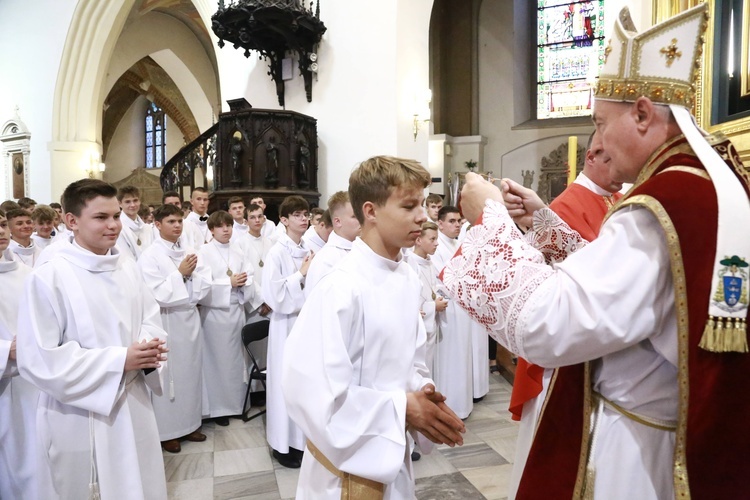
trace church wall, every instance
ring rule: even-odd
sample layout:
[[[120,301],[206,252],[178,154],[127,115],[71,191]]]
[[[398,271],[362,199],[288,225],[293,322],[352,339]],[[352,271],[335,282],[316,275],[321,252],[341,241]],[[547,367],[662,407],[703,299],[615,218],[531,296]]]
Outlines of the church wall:
[[[183,95],[191,110],[201,132],[211,126],[213,113],[218,112],[219,108],[215,70],[203,47],[190,29],[173,17],[156,12],[151,12],[139,17],[137,21],[127,25],[118,39],[107,73],[104,90],[104,95],[108,94],[115,82],[134,64],[146,56],[150,56],[167,72]]]
[[[106,168],[104,179],[109,182],[114,182],[128,176],[135,168],[145,166],[145,126],[143,121],[149,102],[145,97],[139,96],[133,103],[122,118],[113,135],[105,158]]]
[[[105,158],[106,168],[104,179],[108,182],[116,182],[130,175],[134,169],[145,166],[145,122],[144,118],[150,102],[144,97],[140,95],[133,103],[121,120],[114,134]],[[167,116],[166,155],[167,160],[177,153],[184,144],[184,137],[173,120]],[[161,173],[161,169],[154,169],[150,172],[157,177]]]
[[[31,152],[27,166],[31,190],[26,194],[41,203],[59,201],[51,195],[52,191],[48,145],[52,139],[52,128],[51,119],[56,80],[68,28],[76,3],[72,0],[34,0],[33,15],[29,15],[30,6],[28,0],[1,0],[0,5],[0,47],[4,47],[0,62],[0,124],[15,117],[15,107],[18,106],[20,119],[29,127],[31,135]],[[0,196],[3,200],[11,196],[11,186],[0,185]]]
[[[354,2],[350,0],[327,0],[321,3],[321,18],[328,29],[318,50],[319,72],[313,83],[313,98],[310,104],[306,100],[303,82],[295,65],[294,79],[286,82],[286,108],[315,117],[318,121],[319,147],[319,187],[322,205],[332,193],[347,187],[350,172],[360,161],[377,154],[399,155],[415,158],[427,165],[427,133],[421,132],[415,144],[411,130],[413,119],[413,102],[415,91],[428,88],[427,65],[427,29],[432,0],[411,0],[407,2],[392,0],[372,0]],[[220,71],[222,100],[244,96],[255,108],[280,109],[265,61],[259,61],[256,52],[246,59],[240,50],[235,50],[229,44],[217,52]]]
[[[479,18],[479,110],[480,134],[487,138],[484,157],[484,170],[493,172],[494,176],[508,177],[521,182],[521,172],[527,170],[535,171],[533,188],[536,188],[542,158],[573,135],[577,136],[579,144],[585,145],[589,135],[593,130],[593,125],[586,123],[574,126],[563,127],[540,124],[521,125],[535,112],[528,109],[529,91],[534,97],[536,89],[532,87],[530,91],[523,87],[527,78],[520,78],[519,70],[524,68],[528,58],[517,49],[536,44],[536,32],[532,26],[527,33],[520,32],[514,24],[513,4],[513,0],[483,0]],[[650,25],[650,0],[627,2],[623,0],[606,0],[605,29],[608,36],[618,12],[623,6],[628,5],[639,29],[644,29]],[[530,76],[535,82],[536,75],[532,69]],[[516,0],[516,6],[526,0]]]

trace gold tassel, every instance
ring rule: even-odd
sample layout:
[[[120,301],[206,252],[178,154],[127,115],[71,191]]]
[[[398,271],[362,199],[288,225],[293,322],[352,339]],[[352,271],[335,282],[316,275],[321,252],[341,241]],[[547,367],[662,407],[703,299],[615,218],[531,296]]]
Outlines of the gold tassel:
[[[747,336],[747,324],[744,319],[728,318],[709,316],[704,329],[703,335],[699,343],[699,347],[710,352],[738,352],[745,353],[750,352]]]
[[[717,348],[716,335],[715,329],[716,325],[713,316],[709,316],[704,329],[704,332],[699,344],[699,347],[705,350],[712,352],[718,352]]]
[[[746,336],[744,330],[741,326],[741,320],[732,317],[730,325],[730,319],[727,319],[728,336],[731,337],[731,345],[727,352],[747,352],[746,341]]]
[[[745,353],[749,352],[746,330],[746,322],[742,319],[737,319],[735,323],[734,330],[735,344],[736,348],[735,351]]]
[[[723,335],[723,348],[722,352],[733,352],[733,338],[734,334],[733,327],[731,323],[731,318],[723,318],[723,322],[722,320],[724,330]]]

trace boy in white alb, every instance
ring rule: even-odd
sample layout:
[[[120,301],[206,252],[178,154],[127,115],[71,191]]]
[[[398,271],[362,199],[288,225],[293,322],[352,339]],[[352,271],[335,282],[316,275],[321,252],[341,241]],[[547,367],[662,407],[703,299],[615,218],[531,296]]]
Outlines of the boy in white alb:
[[[279,235],[285,233],[285,228],[282,223],[277,227],[275,223],[264,216],[264,222],[261,231],[262,235],[275,241]],[[263,197],[257,196],[250,199],[250,205],[254,204],[260,206],[265,214],[266,206]]]
[[[200,300],[200,314],[203,333],[203,364],[204,382],[208,399],[208,414],[203,416],[213,418],[218,425],[229,426],[228,416],[238,415],[242,413],[243,398],[247,388],[248,375],[240,333],[246,318],[244,304],[252,299],[255,291],[253,284],[253,267],[247,258],[243,247],[237,243],[230,243],[234,221],[226,211],[218,211],[209,216],[207,223],[213,237],[212,241],[202,246],[199,252],[199,259],[206,263],[211,273],[211,288],[209,294]]]
[[[429,173],[415,161],[388,157],[375,157],[362,163],[350,176],[349,191],[352,205],[362,226],[362,233],[342,263],[321,280],[313,291],[287,341],[282,383],[290,415],[302,428],[308,440],[296,494],[298,500],[351,498],[353,486],[370,494],[359,498],[414,499],[414,474],[407,435],[410,430],[425,452],[431,447],[424,436],[437,443],[462,444],[463,422],[444,404],[444,398],[437,392],[424,364],[425,331],[419,314],[419,281],[414,272],[402,259],[401,248],[412,246],[425,219],[422,191],[430,181]]]
[[[56,202],[52,202],[48,205],[57,213],[57,218],[55,222],[55,233],[53,236],[53,238],[59,235],[59,233],[65,229],[63,214],[62,209],[62,205]]]
[[[19,312],[17,360],[21,375],[41,389],[36,419],[41,471],[38,475],[41,499],[83,499],[87,498],[144,500],[167,498],[163,459],[157,442],[158,434],[150,394],[161,394],[159,367],[167,359],[158,306],[142,281],[133,260],[120,258],[115,245],[121,226],[115,187],[99,180],[84,179],[68,185],[62,196],[66,222],[74,233],[74,240],[63,245],[50,260],[35,269],[27,280]]]
[[[437,224],[439,211],[443,206],[443,201],[441,196],[434,193],[430,193],[427,197],[425,201],[425,211],[427,216],[428,222],[431,222]]]
[[[182,195],[176,191],[165,191],[162,196],[162,205],[170,204],[182,209],[183,201]],[[179,239],[183,248],[188,249],[192,249],[198,245],[193,242],[193,234],[185,231],[183,226],[183,230]],[[160,237],[159,231],[154,224],[152,224],[153,232],[153,241],[157,241]]]
[[[328,211],[332,220],[333,232],[331,232],[326,243],[320,251],[311,265],[306,280],[306,295],[309,295],[311,291],[319,281],[323,277],[345,257],[351,249],[353,242],[360,232],[360,224],[353,212],[348,193],[344,191],[339,191],[330,197],[328,201]]]
[[[227,211],[233,220],[232,242],[248,234],[249,228],[246,218],[246,211],[244,202],[241,197],[231,197],[227,202]]]
[[[161,397],[153,397],[153,403],[163,449],[174,454],[181,451],[180,439],[198,442],[205,441],[206,436],[200,432],[202,416],[202,369],[203,361],[200,317],[196,306],[210,291],[211,280],[210,271],[192,250],[183,248],[180,239],[183,227],[182,211],[174,205],[162,205],[154,214],[156,227],[161,236],[143,252],[138,262],[144,281],[161,307],[161,317],[164,328],[169,334],[170,362],[167,366],[165,391]]]
[[[7,250],[10,238],[5,212],[0,210],[0,298],[0,444],[0,498],[6,498],[34,500],[39,497],[38,483],[39,477],[37,469],[36,412],[39,390],[28,381],[19,376],[16,360],[16,337],[19,301],[22,295],[25,278],[33,271],[29,266],[23,265],[14,259],[14,254]]]
[[[34,227],[34,232],[31,237],[35,245],[41,252],[54,241],[53,234],[56,228],[55,221],[57,214],[51,207],[44,205],[37,205],[31,215],[32,220]]]
[[[483,327],[476,322],[449,297],[448,306],[444,314],[438,318],[440,334],[435,353],[435,377],[446,397],[449,404],[461,418],[467,418],[473,409],[474,398],[480,398],[487,392],[489,383],[488,348],[487,334]],[[460,210],[452,206],[443,206],[438,213],[438,247],[431,259],[438,273],[442,270],[458,249],[460,244],[457,239],[461,226]],[[483,356],[478,356],[473,352],[483,350]],[[481,346],[475,338],[481,338]],[[476,370],[481,366],[481,374]]]
[[[421,283],[420,302],[420,310],[424,323],[427,337],[426,344],[425,364],[430,371],[432,377],[436,379],[434,362],[436,341],[438,333],[438,314],[446,310],[448,303],[442,294],[441,285],[437,277],[437,272],[430,258],[435,252],[438,246],[438,226],[430,221],[423,223],[420,235],[416,240],[413,252],[405,255],[406,261],[418,275]]]
[[[245,305],[249,317],[255,314],[265,316],[270,312],[270,308],[264,303],[262,293],[263,271],[269,250],[274,246],[275,241],[262,235],[262,229],[266,220],[261,207],[251,203],[247,208],[248,233],[237,240],[244,246],[247,257],[254,268],[253,281],[255,292],[250,302]],[[264,347],[261,352],[253,353],[257,359],[266,359],[266,351]],[[267,343],[257,342],[254,345],[264,345]]]
[[[140,195],[140,191],[135,186],[124,186],[118,190],[117,198],[121,208],[123,216],[121,218],[123,228],[118,239],[117,246],[121,253],[130,257],[137,261],[143,250],[151,244],[154,236],[152,227],[145,223],[138,214],[141,206]]]
[[[321,250],[328,240],[333,228],[330,219],[330,213],[327,219],[325,216],[325,211],[321,211],[318,217],[311,220],[309,227],[303,236],[306,245],[314,254]]]
[[[232,242],[236,241],[244,246],[246,258],[253,267],[252,285],[254,289],[251,299],[245,302],[246,315],[248,320],[258,316],[267,316],[272,309],[263,301],[262,288],[263,271],[267,258],[268,252],[276,241],[262,235],[261,231],[266,219],[260,206],[251,203],[246,210],[248,232],[236,240],[233,232]],[[253,405],[265,406],[265,387],[257,380],[252,380],[251,399]],[[268,338],[250,344],[250,349],[256,360],[267,360]]]
[[[37,257],[41,253],[41,249],[35,245],[32,238],[33,228],[33,223],[30,215],[25,209],[13,209],[6,212],[6,217],[11,236],[11,240],[9,244],[10,251],[14,253],[20,262],[30,267],[34,267]]]
[[[271,308],[268,345],[267,363],[266,426],[268,442],[272,449],[272,455],[281,465],[291,468],[300,467],[305,440],[303,433],[295,423],[289,418],[281,389],[281,373],[284,357],[284,343],[305,301],[304,288],[305,278],[313,256],[303,243],[302,236],[307,228],[309,204],[301,196],[288,196],[279,207],[280,223],[286,227],[286,231],[268,253],[263,270],[262,294],[264,302]]]
[[[190,204],[191,210],[184,219],[184,225],[183,232],[189,234],[192,242],[193,250],[197,252],[203,244],[208,243],[212,237],[207,225],[208,215],[207,211],[209,199],[207,189],[203,187],[197,187],[192,190]]]

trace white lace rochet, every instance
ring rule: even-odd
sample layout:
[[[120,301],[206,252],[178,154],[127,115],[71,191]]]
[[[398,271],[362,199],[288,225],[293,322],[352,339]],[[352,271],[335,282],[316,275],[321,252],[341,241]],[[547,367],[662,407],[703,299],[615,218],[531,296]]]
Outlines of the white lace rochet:
[[[533,218],[533,229],[523,236],[517,228],[503,204],[488,199],[484,210],[482,223],[469,229],[459,253],[450,260],[443,272],[443,281],[461,307],[468,311],[472,318],[484,325],[492,337],[514,353],[521,353],[520,338],[516,328],[521,314],[530,297],[554,271],[549,264],[562,261],[568,255],[584,246],[586,242],[553,212],[546,207],[535,212]]]

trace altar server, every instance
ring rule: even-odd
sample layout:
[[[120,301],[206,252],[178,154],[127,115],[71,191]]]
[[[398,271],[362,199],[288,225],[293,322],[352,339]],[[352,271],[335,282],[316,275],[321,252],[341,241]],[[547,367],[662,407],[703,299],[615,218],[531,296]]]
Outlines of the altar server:
[[[74,240],[63,245],[48,262],[35,269],[27,281],[19,312],[18,343],[18,365],[21,375],[41,389],[36,419],[42,470],[38,475],[41,491],[37,499],[81,499],[85,498],[120,499],[167,499],[163,459],[157,442],[158,433],[150,396],[161,392],[158,367],[166,360],[164,341],[166,334],[162,329],[156,301],[140,279],[134,261],[121,258],[114,247],[121,228],[115,187],[100,180],[84,179],[67,186],[62,197],[66,222],[74,233]]]
[[[240,332],[245,322],[244,304],[252,299],[255,290],[253,284],[253,267],[240,244],[230,243],[234,220],[226,211],[218,211],[209,216],[207,223],[213,237],[212,241],[202,247],[199,252],[199,259],[206,263],[211,273],[211,290],[200,302],[200,313],[203,332],[203,364],[204,381],[208,398],[208,413],[203,415],[214,419],[218,425],[229,426],[228,416],[241,415],[244,395],[247,389],[248,375]]]
[[[202,415],[202,346],[200,318],[196,305],[210,292],[211,280],[210,271],[192,250],[183,248],[180,238],[183,227],[182,211],[174,205],[164,205],[155,211],[155,224],[161,236],[143,252],[138,262],[144,280],[161,307],[161,317],[164,328],[169,334],[170,362],[167,366],[165,395],[153,399],[162,446],[167,452],[177,453],[181,450],[180,439],[201,442],[207,438],[200,431]]]

